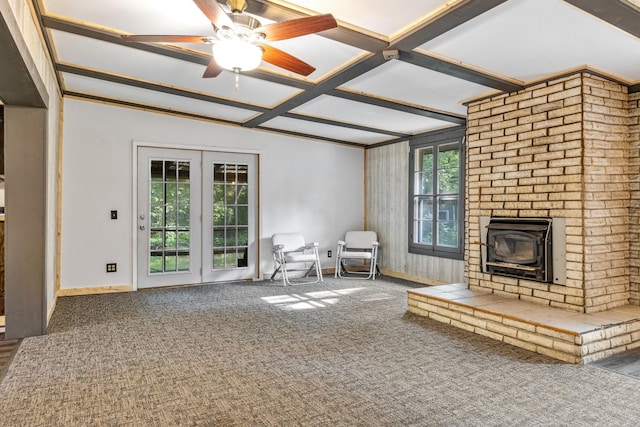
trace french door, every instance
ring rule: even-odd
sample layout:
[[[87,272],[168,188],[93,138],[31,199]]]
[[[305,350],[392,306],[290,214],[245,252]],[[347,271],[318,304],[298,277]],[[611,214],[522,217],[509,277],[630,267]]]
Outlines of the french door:
[[[138,152],[138,198],[137,207],[138,245],[137,250],[138,288],[257,278],[258,254],[257,221],[257,155],[248,154],[212,152],[139,147]]]

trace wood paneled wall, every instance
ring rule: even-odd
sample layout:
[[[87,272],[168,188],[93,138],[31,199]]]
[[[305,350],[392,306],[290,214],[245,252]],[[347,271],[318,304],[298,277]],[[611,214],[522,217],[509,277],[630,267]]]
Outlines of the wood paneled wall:
[[[429,284],[456,283],[464,281],[464,261],[413,254],[408,253],[408,205],[409,143],[407,141],[366,150],[366,229],[376,231],[381,244],[380,267],[384,274]]]

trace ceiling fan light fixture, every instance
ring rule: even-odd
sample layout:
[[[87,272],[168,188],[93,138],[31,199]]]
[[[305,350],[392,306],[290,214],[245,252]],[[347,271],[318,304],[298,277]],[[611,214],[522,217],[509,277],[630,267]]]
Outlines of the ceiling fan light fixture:
[[[257,68],[262,60],[263,50],[258,46],[254,44],[239,40],[223,40],[213,45],[213,56],[215,60],[222,68],[233,71],[247,71]]]

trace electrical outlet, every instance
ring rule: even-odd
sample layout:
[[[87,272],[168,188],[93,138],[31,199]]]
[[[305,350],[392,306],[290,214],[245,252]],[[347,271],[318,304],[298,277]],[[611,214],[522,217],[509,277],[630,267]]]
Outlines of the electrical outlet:
[[[117,270],[117,264],[115,263],[107,263],[106,266],[106,271],[107,273],[116,272]]]
[[[331,258],[332,256],[332,252],[330,249],[328,252],[328,258]]]

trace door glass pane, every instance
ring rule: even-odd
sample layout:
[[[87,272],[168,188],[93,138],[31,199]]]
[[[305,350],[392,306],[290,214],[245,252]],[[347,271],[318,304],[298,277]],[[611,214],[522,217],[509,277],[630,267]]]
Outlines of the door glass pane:
[[[248,225],[248,206],[238,206],[237,209],[237,224],[240,225]]]
[[[216,269],[221,269],[225,268],[225,253],[224,249],[214,249],[212,253],[213,255],[213,268]]]
[[[246,267],[248,263],[248,226],[249,208],[248,165],[232,163],[213,163],[213,182],[209,184],[212,186],[213,204],[211,208],[213,212],[213,247],[211,252],[213,259],[213,269],[226,269]]]
[[[151,227],[155,229],[156,228],[162,228],[164,223],[164,206],[162,205],[153,206],[153,204],[150,208],[150,215],[149,222]]]
[[[227,204],[226,215],[226,225],[231,226],[235,225],[236,223],[236,210],[237,210],[236,206]]]
[[[150,248],[152,251],[161,250],[163,246],[162,233],[163,232],[157,231],[150,231],[149,240],[150,238]]]
[[[165,205],[165,226],[175,228],[177,224],[176,219],[176,204],[174,200],[172,205],[168,205],[170,204]],[[167,203],[171,203],[168,200]]]
[[[189,255],[182,255],[182,251],[181,253],[178,257],[178,271],[189,271],[190,269],[190,259]]]
[[[175,230],[169,230],[165,231],[165,246],[164,244],[165,250],[167,250],[176,249],[177,245],[176,232]]]
[[[164,195],[163,190],[163,184],[160,182],[152,182],[151,185],[151,204],[153,205],[158,204],[162,204]]]
[[[149,198],[149,274],[182,271],[188,271],[190,267],[190,162],[167,160],[151,160],[149,171],[150,177]]]
[[[186,250],[188,251],[189,249],[190,239],[190,235],[189,231],[179,231],[178,234],[178,240],[177,245],[178,249],[182,252]]]
[[[226,241],[225,243],[227,247],[235,247],[236,245],[236,229],[234,228],[229,228],[226,230],[225,237]]]
[[[162,185],[164,174],[164,162],[161,160],[152,160],[150,167],[150,176],[152,182],[160,182]]]
[[[241,204],[247,204],[248,202],[248,185],[239,185],[238,188],[238,203]]]
[[[213,225],[216,226],[224,226],[225,222],[225,209],[224,204],[215,206],[217,205],[214,204],[213,211]]]
[[[177,178],[177,174],[178,162],[174,161],[164,161],[164,170],[165,174],[164,179],[165,182],[176,182]]]
[[[176,203],[177,197],[177,185],[172,183],[170,184],[165,184],[166,200],[169,203]]]
[[[151,253],[150,260],[149,272],[152,273],[161,273],[164,271],[163,264],[163,259],[162,252],[157,252],[155,251]]]
[[[168,272],[172,271],[176,271],[177,263],[177,257],[175,252],[166,252],[165,255],[165,271]]]
[[[240,227],[238,228],[237,241],[239,246],[247,246],[248,244],[248,228],[246,227]]]
[[[237,259],[236,252],[231,252],[233,253],[227,253],[226,257],[225,262],[228,267],[237,267]]]
[[[178,165],[178,181],[182,183],[189,183],[190,179],[190,163],[188,162],[179,162]]]
[[[190,188],[189,184],[178,184],[177,188],[178,194],[178,203],[184,205],[188,205],[190,202]]]
[[[177,219],[177,223],[178,227],[188,227],[190,224],[190,206],[188,205],[178,205]]]
[[[225,232],[224,228],[214,228],[213,235],[213,243],[214,247],[224,247],[225,237]]]

